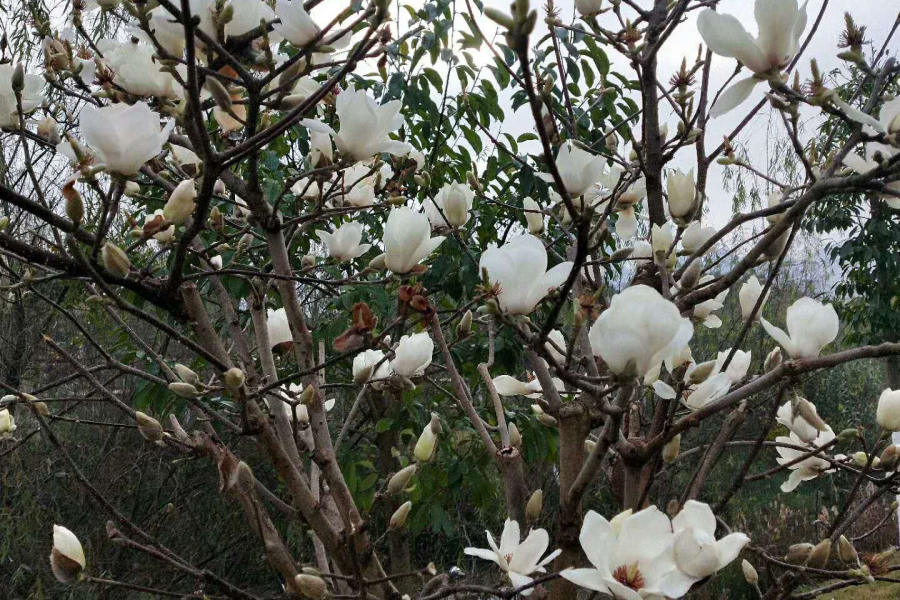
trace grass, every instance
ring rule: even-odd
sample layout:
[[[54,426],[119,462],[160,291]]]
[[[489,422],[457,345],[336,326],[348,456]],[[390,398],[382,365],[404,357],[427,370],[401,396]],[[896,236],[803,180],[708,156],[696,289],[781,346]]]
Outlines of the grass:
[[[900,597],[900,584],[883,582],[879,582],[869,585],[851,587],[824,594],[818,597],[817,600],[895,600]]]

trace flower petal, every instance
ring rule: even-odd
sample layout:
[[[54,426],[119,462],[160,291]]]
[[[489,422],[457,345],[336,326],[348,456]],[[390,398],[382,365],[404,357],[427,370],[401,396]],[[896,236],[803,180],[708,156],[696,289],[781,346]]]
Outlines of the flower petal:
[[[729,112],[747,100],[759,82],[755,77],[751,76],[736,82],[728,88],[720,95],[710,111],[710,118],[716,118]]]

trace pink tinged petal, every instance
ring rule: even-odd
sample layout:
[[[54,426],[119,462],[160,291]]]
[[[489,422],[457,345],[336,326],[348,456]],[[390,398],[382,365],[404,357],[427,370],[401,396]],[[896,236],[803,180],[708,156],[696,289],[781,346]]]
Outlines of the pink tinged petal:
[[[525,540],[518,547],[514,549],[510,563],[510,570],[523,574],[528,574],[533,572],[536,568],[542,556],[546,551],[549,544],[549,537],[547,531],[543,529],[536,529],[531,531]]]
[[[610,594],[610,590],[607,584],[608,577],[596,569],[581,568],[583,569],[566,569],[560,573],[561,577],[573,583],[578,586],[605,594]]]
[[[676,517],[672,520],[672,524],[675,531],[683,529],[695,529],[705,533],[711,536],[714,535],[716,528],[716,519],[709,505],[693,500],[688,500]]]
[[[739,555],[745,546],[750,542],[750,538],[746,535],[742,533],[732,533],[717,541],[716,546],[720,560],[720,564],[719,569],[723,568],[735,560]]]
[[[764,318],[760,318],[760,322],[767,333],[793,357],[794,346],[791,339],[786,332],[778,327],[771,324]]]
[[[771,67],[779,67],[789,61],[795,50],[794,27],[799,15],[797,0],[756,0],[755,9],[755,15],[759,30],[758,45],[765,54]]]
[[[701,12],[697,21],[697,26],[701,36],[708,47],[712,52],[718,55],[739,60],[755,73],[765,72],[769,67],[766,57],[759,48],[754,39],[738,20],[732,15],[720,14],[710,9]]]
[[[716,118],[729,112],[740,105],[747,100],[759,82],[755,77],[752,76],[738,81],[725,90],[719,97],[710,111],[710,118]]]

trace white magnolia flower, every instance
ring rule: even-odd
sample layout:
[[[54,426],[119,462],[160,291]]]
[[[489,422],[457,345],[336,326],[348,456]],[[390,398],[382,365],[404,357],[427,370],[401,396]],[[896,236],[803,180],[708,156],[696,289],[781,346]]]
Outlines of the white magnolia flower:
[[[103,53],[105,62],[114,73],[113,83],[132,95],[143,97],[153,96],[163,98],[178,99],[184,95],[181,87],[170,73],[160,71],[161,64],[154,61],[154,48],[148,45],[129,42],[119,42],[112,40],[103,40],[97,45]]]
[[[224,28],[225,37],[240,36],[260,27],[260,21],[273,22],[276,17],[275,12],[262,0],[242,0],[238,2],[232,2],[233,15]],[[184,28],[167,9],[161,6],[150,11],[150,23],[156,37],[167,51],[180,57],[184,48]],[[188,0],[191,16],[199,18],[198,29],[211,39],[216,39],[217,35],[213,14],[217,0]],[[149,41],[149,37],[133,27],[131,33],[140,39]],[[269,36],[269,42],[276,43],[281,39],[281,35],[273,31]],[[195,39],[199,49],[206,48],[199,36]],[[182,3],[179,2],[174,4],[180,11]]]
[[[385,249],[385,264],[390,271],[396,274],[406,274],[413,270],[419,263],[430,255],[444,240],[444,236],[431,237],[431,229],[428,219],[424,214],[416,212],[408,207],[403,206],[391,210],[384,228],[383,241]]]
[[[877,407],[876,420],[879,425],[883,428],[890,431],[900,431],[900,390],[896,391],[886,388],[880,396]]]
[[[697,387],[685,395],[685,405],[692,410],[698,410],[726,395],[730,390],[732,381],[727,372],[715,374],[710,376]]]
[[[174,144],[170,144],[171,158],[175,164],[183,169],[187,167],[191,167],[195,170],[199,169],[203,162],[195,152],[190,149],[180,145]]]
[[[221,255],[217,255],[210,258],[210,264],[213,269],[218,270],[222,269],[223,263],[223,258]]]
[[[818,433],[818,437],[805,444],[795,433],[791,432],[789,437],[783,436],[776,437],[775,442],[781,444],[790,444],[796,446],[810,448],[803,451],[779,446],[775,449],[780,456],[776,459],[779,464],[784,465],[799,458],[807,452],[834,440],[835,434],[829,425],[826,430]],[[831,462],[816,455],[807,458],[789,467],[791,473],[788,479],[781,487],[782,492],[792,492],[800,483],[816,478],[820,474],[830,472],[831,468]]]
[[[752,312],[762,293],[763,287],[755,275],[749,278],[742,286],[739,291],[739,299],[743,320],[749,319]],[[768,291],[765,297],[756,316],[757,321],[769,296]]]
[[[321,166],[330,165],[333,161],[333,153],[331,137],[327,134],[314,131],[310,131],[310,151],[308,156],[310,164],[315,168]]]
[[[75,581],[78,575],[86,566],[86,558],[81,543],[73,532],[63,526],[53,525],[53,545],[50,558],[51,567],[54,575],[60,582],[69,583]]]
[[[20,122],[15,95],[12,89],[12,77],[16,67],[10,64],[1,64],[0,69],[0,127],[18,128]],[[22,92],[22,107],[25,114],[29,113],[39,107],[43,100],[42,91],[44,81],[41,76],[25,73],[24,88]]]
[[[360,244],[362,236],[362,224],[358,222],[352,221],[336,229],[334,233],[330,233],[323,231],[317,231],[317,235],[322,242],[328,247],[329,255],[340,262],[345,262],[361,256],[371,248],[371,244]]]
[[[304,8],[302,0],[277,0],[275,6],[275,13],[282,23],[273,24],[273,30],[292,44],[299,47],[308,45],[319,33],[319,28]]]
[[[582,587],[612,596],[618,600],[662,600],[666,598],[679,598],[687,592],[695,580],[679,570],[676,566],[673,548],[674,540],[672,524],[667,516],[654,506],[633,514],[630,510],[617,516],[611,522],[592,510],[586,514],[579,538],[583,551],[594,568],[566,569],[560,573],[562,577]]]
[[[513,239],[500,248],[491,245],[482,255],[479,264],[480,270],[487,270],[489,281],[500,284],[500,291],[497,299],[501,309],[513,315],[529,315],[551,290],[563,284],[570,274],[573,262],[563,262],[547,270],[547,253],[542,242],[537,237],[526,234]]]
[[[707,328],[714,329],[721,327],[722,323],[721,319],[717,315],[711,314],[715,311],[722,309],[729,290],[725,289],[714,298],[695,305],[693,312],[693,318],[697,321],[705,325]],[[700,284],[705,283],[713,278],[708,276],[700,279]]]
[[[293,340],[285,308],[274,309],[268,309],[267,314],[267,324],[270,347],[280,346],[279,345],[293,342]]]
[[[636,212],[633,206],[630,206],[618,212],[618,217],[615,224],[615,231],[619,238],[624,241],[632,239],[637,232],[638,224]]]
[[[790,62],[799,48],[799,40],[807,24],[806,4],[799,8],[797,0],[756,0],[755,13],[759,34],[755,39],[734,16],[720,13],[708,8],[699,14],[697,25],[702,38],[712,52],[721,56],[737,59],[754,74],[737,82],[725,91],[710,111],[711,119],[724,114],[739,105],[749,97],[756,85],[768,75],[776,73]]]
[[[392,373],[389,360],[385,360],[384,351],[370,349],[360,353],[355,356],[353,361],[352,370],[354,381],[359,381],[360,383],[371,380],[380,380],[387,379]],[[385,385],[381,382],[371,384],[376,389],[380,389]]]
[[[825,305],[805,296],[798,300],[788,308],[786,320],[787,324],[787,333],[761,317],[761,322],[766,332],[788,352],[792,358],[810,358],[819,356],[822,349],[833,341],[837,336],[839,328],[839,319],[832,305]]]
[[[651,229],[651,246],[655,255],[660,256],[667,257],[674,242],[675,233],[673,224],[668,221],[662,225],[654,224]]]
[[[432,225],[443,227],[458,228],[463,226],[469,220],[469,214],[474,201],[475,193],[466,183],[452,182],[444,185],[435,196],[433,200],[425,199],[425,213]]]
[[[803,416],[799,410],[795,410],[793,403],[788,401],[778,409],[776,417],[777,422],[785,426],[804,443],[809,443],[815,440],[819,434],[819,430]],[[811,402],[808,405],[817,417],[817,412],[815,407]]]
[[[539,398],[543,396],[543,390],[539,380],[532,375],[529,375],[530,379],[526,382],[520,381],[509,375],[502,375],[493,379],[493,383],[499,395],[504,396],[523,396],[534,399]],[[565,393],[565,386],[561,379],[553,378],[552,381],[557,391],[561,393]]]
[[[154,36],[164,50],[176,57],[182,57],[185,47],[184,28],[180,22],[175,21],[171,14],[163,6],[158,6],[149,11],[148,15],[150,27],[154,31]],[[204,21],[207,26],[206,34],[213,30],[211,16],[208,10],[203,10],[200,14],[192,7],[192,14],[201,18],[200,28],[203,29]],[[130,27],[126,30],[133,37],[147,44],[153,44],[150,36],[138,27]],[[198,0],[191,0],[192,5],[196,5]],[[208,4],[208,0],[203,1]]]
[[[523,206],[525,210],[525,217],[529,233],[536,235],[540,234],[544,227],[544,218],[539,204],[530,197],[526,197],[523,202]]]
[[[390,139],[389,134],[403,126],[404,120],[400,112],[402,105],[401,100],[393,100],[380,105],[363,90],[358,90],[351,84],[337,96],[335,110],[340,122],[340,131],[336,134],[327,124],[307,119],[300,122],[307,128],[332,135],[336,145],[343,155],[359,161],[370,159],[376,154],[387,153],[400,156],[409,152],[409,144]]]
[[[557,550],[542,558],[549,545],[549,536],[544,529],[532,529],[526,538],[522,542],[519,524],[512,520],[507,520],[498,546],[490,532],[486,532],[490,549],[470,548],[463,549],[465,554],[494,562],[506,573],[515,589],[530,584],[533,580],[532,573],[545,573],[545,566],[560,554],[562,550]],[[533,593],[533,587],[521,592],[524,597]]]
[[[131,106],[122,103],[100,108],[87,104],[80,113],[81,130],[85,140],[96,154],[97,162],[105,165],[108,171],[127,176],[137,173],[145,162],[158,155],[176,123],[171,121],[161,128],[159,124],[159,117],[145,102],[138,102]]]
[[[714,227],[703,227],[699,221],[693,221],[687,227],[682,234],[681,243],[684,251],[692,254],[699,250],[703,245],[718,232]]]
[[[0,411],[0,437],[10,434],[15,431],[17,427],[13,417],[7,408]]]
[[[732,383],[737,383],[745,377],[749,369],[752,359],[752,352],[745,352],[740,350],[736,350],[727,369],[724,371]],[[721,372],[725,361],[733,348],[728,348],[719,352],[711,376]]]
[[[674,171],[668,176],[667,185],[668,202],[670,215],[675,219],[683,219],[690,216],[694,209],[695,193],[695,180],[693,168],[689,173],[685,174],[679,170]]]
[[[426,331],[415,334],[402,336],[394,352],[395,356],[390,365],[392,371],[408,378],[424,374],[425,370],[431,363],[434,350],[434,343]]]
[[[851,152],[843,160],[843,164],[858,174],[865,174],[872,170],[881,166],[881,160],[885,160],[893,157],[897,153],[895,149],[887,145],[874,142],[869,142],[865,148],[865,158]],[[883,194],[882,197],[891,208],[900,209],[900,197],[895,196],[888,194]],[[893,182],[886,184],[890,189],[900,194],[900,182]]]
[[[559,149],[556,159],[556,166],[568,194],[572,197],[582,196],[596,183],[600,180],[604,172],[605,158],[592,154],[572,144],[563,144]],[[537,176],[549,183],[554,183],[552,175],[545,173],[538,173]]]
[[[196,206],[196,191],[193,180],[188,179],[180,182],[171,194],[164,207],[163,212],[164,217],[176,225],[184,223],[193,212]]]
[[[694,333],[689,319],[682,318],[678,309],[673,303],[665,299],[653,288],[642,284],[628,288],[613,297],[608,309],[601,314],[590,330],[589,337],[593,354],[602,358],[614,374],[621,375],[634,371],[633,375],[641,378],[650,370],[688,342]]]
[[[750,542],[750,538],[742,533],[732,533],[718,540],[715,539],[716,519],[709,505],[689,499],[672,521],[674,533],[674,551],[676,567],[695,583],[711,575],[725,567],[736,559],[744,547]]]
[[[240,36],[260,27],[260,24],[263,20],[268,23],[274,21],[276,17],[275,13],[265,1],[261,0],[242,0],[238,3],[231,3],[234,7],[234,15],[231,21],[226,24],[226,36]],[[280,35],[276,31],[275,34],[269,33],[269,41],[274,43],[280,40]],[[214,4],[216,0],[212,0]]]
[[[353,166],[342,171],[339,175],[342,179],[342,185],[344,192],[344,199],[349,205],[360,207],[370,206],[376,202],[376,189],[380,173],[383,181],[385,175],[380,171],[370,175],[372,167],[358,162]]]

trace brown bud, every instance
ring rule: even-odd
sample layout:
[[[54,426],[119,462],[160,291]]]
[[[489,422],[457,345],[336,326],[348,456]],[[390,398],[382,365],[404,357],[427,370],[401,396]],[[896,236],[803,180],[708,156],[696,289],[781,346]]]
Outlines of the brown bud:
[[[788,552],[783,559],[790,564],[799,565],[805,565],[815,547],[809,543],[798,543],[789,547]]]
[[[846,563],[858,564],[858,554],[851,542],[843,535],[841,535],[838,541],[838,553],[840,560]]]
[[[822,568],[827,564],[832,548],[832,543],[830,539],[826,538],[819,542],[813,549],[810,554],[807,564],[813,568]]]

